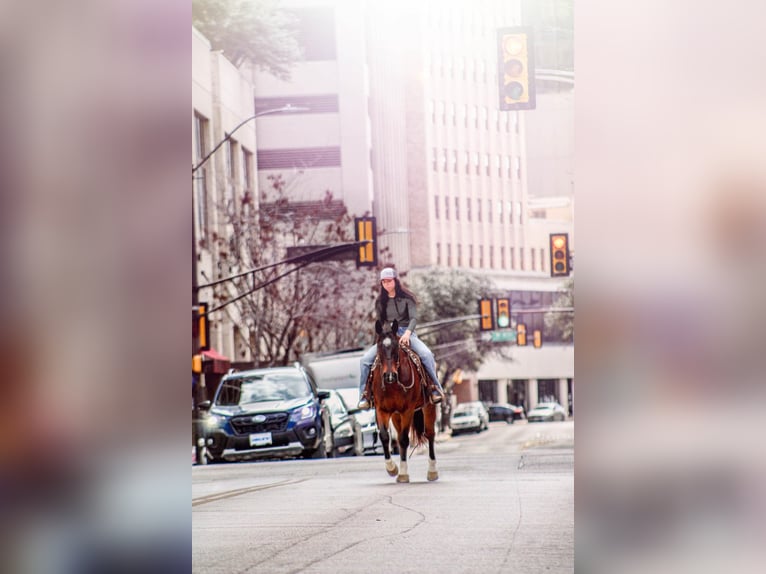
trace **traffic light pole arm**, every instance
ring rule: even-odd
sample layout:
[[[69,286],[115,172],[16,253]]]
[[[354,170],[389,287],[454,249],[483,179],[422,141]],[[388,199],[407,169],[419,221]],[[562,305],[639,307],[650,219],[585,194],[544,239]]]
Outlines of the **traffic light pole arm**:
[[[479,319],[483,316],[480,314],[472,314],[450,319],[439,320],[422,324],[417,331],[420,333],[427,330],[436,330],[447,325],[466,321],[475,319]]]
[[[247,118],[241,122],[230,132],[226,133],[224,139],[222,140],[192,168],[192,175],[205,164],[212,155],[225,143],[230,140],[235,132],[248,122],[259,117],[272,114],[279,113],[304,111],[308,111],[308,108],[295,107],[289,104],[280,108],[265,110]]]
[[[312,262],[323,260],[338,254],[356,249],[361,246],[367,244],[369,240],[359,241],[334,245],[277,262],[252,269],[220,279],[201,285],[197,286],[197,290],[210,287],[254,273],[285,264],[301,263],[305,261]]]

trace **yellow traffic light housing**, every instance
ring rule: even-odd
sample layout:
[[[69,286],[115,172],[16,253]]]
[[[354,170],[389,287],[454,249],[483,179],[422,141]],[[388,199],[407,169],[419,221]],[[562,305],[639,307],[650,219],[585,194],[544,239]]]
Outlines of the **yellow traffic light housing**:
[[[480,331],[492,331],[494,328],[494,319],[492,311],[492,299],[487,298],[483,298],[479,300],[480,327]]]
[[[192,360],[192,372],[198,374],[202,372],[202,356],[198,354],[197,355],[193,355]]]
[[[517,110],[534,109],[536,105],[535,91],[534,56],[532,37],[532,29],[528,27],[513,27],[498,29],[498,76],[500,97],[499,110]]]
[[[208,303],[199,303],[195,306],[192,306],[192,328],[193,350],[193,355],[200,351],[209,350],[210,346],[210,339],[209,326],[207,314]]]
[[[522,346],[526,346],[527,342],[526,325],[523,323],[517,323],[517,345]]]
[[[355,237],[357,242],[366,241],[365,245],[360,245],[357,250],[356,259],[357,267],[368,266],[372,267],[377,266],[377,247],[376,238],[377,232],[376,225],[376,221],[374,217],[357,217],[355,220]]]
[[[496,321],[498,329],[506,329],[510,327],[510,300],[507,298],[497,298],[497,316]]]
[[[541,348],[542,346],[542,335],[540,330],[534,330],[533,335],[533,344],[534,348]]]
[[[556,234],[550,234],[550,272],[552,277],[558,277],[569,276],[571,271],[570,264],[570,252],[568,242],[568,233],[558,233]]]

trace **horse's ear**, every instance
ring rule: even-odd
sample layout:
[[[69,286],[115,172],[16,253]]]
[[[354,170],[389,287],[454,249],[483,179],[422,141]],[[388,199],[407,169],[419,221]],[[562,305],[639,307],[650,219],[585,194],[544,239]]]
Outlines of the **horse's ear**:
[[[398,332],[398,320],[394,320],[392,324],[392,332],[395,334],[399,333]]]
[[[376,320],[375,327],[376,332],[379,336],[382,332],[382,324],[380,320]]]

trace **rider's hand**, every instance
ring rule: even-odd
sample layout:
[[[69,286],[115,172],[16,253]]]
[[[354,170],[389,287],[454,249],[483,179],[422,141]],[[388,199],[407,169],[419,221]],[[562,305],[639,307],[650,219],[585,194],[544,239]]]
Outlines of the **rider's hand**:
[[[400,344],[407,346],[411,345],[410,344],[410,339],[411,331],[407,330],[406,330],[400,339]]]

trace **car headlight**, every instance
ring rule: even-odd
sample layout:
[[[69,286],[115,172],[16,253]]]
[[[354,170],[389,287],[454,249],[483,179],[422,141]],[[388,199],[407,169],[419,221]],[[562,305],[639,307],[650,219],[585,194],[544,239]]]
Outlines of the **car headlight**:
[[[316,414],[316,408],[314,404],[309,404],[295,410],[291,413],[290,420],[295,422],[299,422],[305,420],[314,418]]]
[[[204,420],[204,425],[207,430],[213,430],[222,426],[226,422],[226,418],[215,414],[210,414]]]

